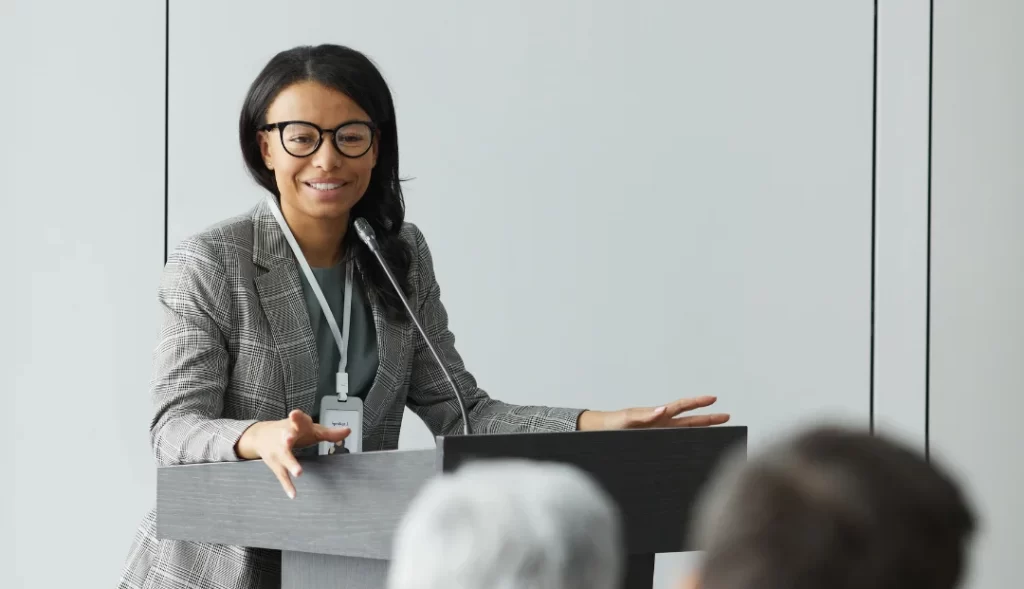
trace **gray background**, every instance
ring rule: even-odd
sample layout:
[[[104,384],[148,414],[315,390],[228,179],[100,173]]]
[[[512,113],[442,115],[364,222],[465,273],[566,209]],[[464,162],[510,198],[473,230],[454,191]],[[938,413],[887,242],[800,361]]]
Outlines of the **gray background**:
[[[2,525],[2,553],[14,561],[0,572],[0,587],[6,589],[70,587],[112,588],[140,517],[153,502],[155,473],[148,445],[149,400],[146,393],[159,326],[155,294],[163,259],[163,3],[126,1],[54,2],[30,0],[4,4],[1,22],[10,23],[10,67],[5,67],[1,94],[13,98],[0,139],[10,157],[4,157],[4,230],[15,242],[4,249],[2,338],[11,348],[3,395],[13,442],[13,468],[4,468],[0,504],[13,510],[11,526]]]
[[[248,83],[273,52],[299,43],[344,42],[365,51],[381,65],[397,99],[410,220],[420,225],[430,242],[460,350],[484,387],[502,400],[599,408],[658,403],[678,395],[715,393],[757,444],[817,417],[868,423],[870,358],[873,16],[870,2],[648,2],[526,3],[506,6],[461,2],[355,4],[322,2],[288,8],[277,2],[172,3],[169,86],[169,245],[188,234],[252,206],[260,195],[244,174],[235,139],[237,112]],[[3,4],[5,70],[16,91],[0,93],[12,118],[2,151],[14,232],[3,232],[15,269],[5,296],[4,376],[13,383],[13,453],[2,490],[3,587],[112,586],[139,519],[152,502],[154,474],[148,447],[148,382],[158,326],[155,292],[164,250],[164,5],[110,0],[81,3],[36,1]],[[987,521],[972,588],[1012,586],[1011,548],[1024,521],[1012,490],[1022,467],[1006,462],[1024,376],[1015,362],[1021,355],[1020,269],[1024,239],[1013,225],[1020,216],[1021,90],[1021,7],[1009,0],[961,0],[936,6],[934,92],[931,419],[931,448],[966,476]],[[429,445],[426,429],[411,416],[401,438],[405,449]],[[657,585],[669,587],[685,559],[660,559]],[[916,404],[905,404],[904,421],[920,423]],[[633,121],[623,146],[621,120]]]
[[[407,196],[409,219],[420,225],[432,247],[437,273],[460,351],[482,385],[503,401],[601,408],[658,404],[682,395],[715,394],[738,423],[749,425],[753,445],[802,421],[828,416],[868,423],[871,201],[872,13],[869,4],[828,7],[812,0],[765,3],[589,2],[559,3],[537,0],[513,3],[430,2],[402,4],[318,2],[310,21],[310,5],[250,2],[245,12],[233,5],[175,4],[171,13],[169,230],[170,244],[220,219],[249,209],[262,195],[239,167],[236,120],[246,87],[275,51],[301,43],[343,42],[368,53],[380,65],[395,94]],[[400,447],[431,447],[427,429],[408,411]],[[670,587],[684,562],[663,555],[658,565],[658,586]],[[275,14],[274,34],[240,35],[266,28],[267,14]],[[200,130],[203,150],[188,129]]]
[[[926,2],[882,2],[878,7],[876,95],[875,240],[873,309],[874,313],[873,418],[876,429],[898,436],[922,452],[926,444],[927,335],[929,194],[928,190],[930,59],[930,5]]]
[[[967,2],[936,2],[935,15],[933,166],[932,185],[933,206],[931,407],[932,451],[954,467],[980,507],[984,529],[975,553],[974,571],[969,587],[992,589],[1020,586],[1020,550],[1024,543],[1024,465],[1020,418],[1024,413],[1024,215],[1024,68],[1024,35],[1024,3],[1012,0],[971,0]]]
[[[866,423],[868,412],[872,31],[869,7],[824,8],[817,2],[741,3],[749,19],[734,19],[735,5],[650,2],[626,10],[619,2],[555,4],[539,1],[498,5],[462,2],[410,4],[397,12],[383,4],[319,3],[317,21],[306,22],[307,4],[284,10],[277,2],[248,2],[244,14],[232,5],[175,4],[171,15],[169,231],[170,245],[216,221],[248,210],[262,195],[240,168],[235,122],[246,87],[266,61],[282,47],[333,40],[361,48],[376,60],[395,89],[404,175],[408,176],[408,218],[421,226],[432,248],[443,294],[466,363],[492,395],[513,401],[601,408],[660,403],[682,395],[715,394],[739,422],[751,425],[754,441],[810,417],[840,414]],[[432,443],[414,418],[402,439],[406,447]],[[279,21],[272,35],[229,35],[229,31],[259,30],[271,11]],[[203,149],[197,149],[191,128],[201,133]],[[802,17],[820,26],[795,25]]]

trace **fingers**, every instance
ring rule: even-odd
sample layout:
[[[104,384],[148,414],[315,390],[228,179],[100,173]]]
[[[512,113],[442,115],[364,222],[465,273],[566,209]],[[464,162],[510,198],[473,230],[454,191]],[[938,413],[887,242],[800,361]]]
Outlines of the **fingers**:
[[[337,443],[346,438],[351,434],[351,429],[347,427],[332,428],[328,428],[318,424],[314,424],[313,431],[317,441],[328,441],[333,443]]]
[[[302,473],[302,468],[292,452],[292,449],[300,439],[303,427],[308,427],[303,423],[303,419],[311,419],[299,410],[295,410],[290,413],[281,433],[279,445],[271,446],[271,450],[264,456],[264,461],[278,479],[289,498],[295,499],[296,493],[291,477],[299,477]]]
[[[702,396],[691,398],[683,398],[668,404],[665,412],[667,416],[674,417],[684,412],[707,407],[713,404],[717,401],[717,397],[713,396]]]
[[[730,418],[730,414],[710,414],[706,415],[692,416],[669,419],[664,427],[707,427],[722,424],[728,422]]]
[[[283,436],[283,445],[271,453],[269,457],[264,460],[282,483],[283,488],[290,498],[294,499],[296,492],[289,475],[296,477],[302,475],[302,468],[292,452],[298,433],[294,428],[290,428]]]
[[[347,427],[337,428],[328,428],[313,423],[309,417],[298,411],[293,411],[288,418],[288,423],[281,435],[281,446],[263,460],[278,479],[288,497],[294,500],[296,493],[292,478],[302,475],[302,467],[291,450],[298,443],[309,440],[311,436],[316,439],[313,443],[321,441],[328,441],[336,444],[350,435],[351,429]]]
[[[637,408],[624,410],[620,414],[618,426],[612,428],[677,427],[697,427],[711,425],[718,425],[729,420],[729,414],[716,414],[681,418],[677,416],[683,413],[712,405],[718,400],[714,395],[680,399],[666,405],[655,408]]]
[[[278,455],[278,463],[282,465],[292,476],[297,477],[302,474],[302,468],[292,452],[285,450]]]
[[[282,463],[275,461],[265,461],[266,463],[278,479],[288,497],[294,499],[296,495],[296,492],[288,471]]]
[[[618,413],[621,415],[612,426],[612,429],[646,427],[654,425],[666,415],[666,407],[662,406],[657,408],[635,408],[623,410]]]
[[[289,413],[288,419],[296,428],[301,429],[312,424],[312,418],[301,410],[295,409]]]
[[[316,429],[319,425],[314,423],[311,417],[300,410],[292,410],[286,420],[286,430],[290,436],[286,441],[288,448],[304,448],[316,444],[318,440],[316,433]]]

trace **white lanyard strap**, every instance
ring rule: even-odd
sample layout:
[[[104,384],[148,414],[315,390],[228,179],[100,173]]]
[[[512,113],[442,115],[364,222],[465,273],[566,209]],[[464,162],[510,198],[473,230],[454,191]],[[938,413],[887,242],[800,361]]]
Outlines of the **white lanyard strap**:
[[[317,299],[327,321],[340,353],[340,361],[338,371],[337,391],[343,400],[347,397],[348,384],[347,379],[347,350],[349,338],[351,313],[354,264],[350,260],[346,265],[346,273],[343,304],[343,325],[340,329],[319,284],[288,225],[285,221],[276,201],[273,196],[268,194],[267,199],[269,207],[302,269],[307,280]]]

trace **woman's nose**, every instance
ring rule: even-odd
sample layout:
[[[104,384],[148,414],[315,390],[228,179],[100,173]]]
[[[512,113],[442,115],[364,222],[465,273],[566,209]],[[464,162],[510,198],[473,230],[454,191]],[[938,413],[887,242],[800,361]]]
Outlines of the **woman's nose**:
[[[334,139],[333,135],[325,134],[321,144],[313,155],[313,165],[326,171],[331,170],[339,166],[341,157],[334,143]]]

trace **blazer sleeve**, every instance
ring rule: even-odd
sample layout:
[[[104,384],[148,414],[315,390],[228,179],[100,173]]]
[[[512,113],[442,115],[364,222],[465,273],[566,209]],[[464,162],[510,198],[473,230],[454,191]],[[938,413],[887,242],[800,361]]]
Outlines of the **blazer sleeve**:
[[[230,362],[224,334],[230,322],[232,305],[223,263],[205,242],[195,238],[184,241],[169,258],[162,276],[158,297],[163,316],[160,338],[155,353],[155,373],[150,387],[154,411],[150,426],[151,443],[156,460],[160,466],[192,463],[238,461],[234,445],[247,428],[257,421],[222,418],[224,399],[229,377]]]
[[[417,312],[421,322],[465,397],[467,415],[476,433],[502,433],[548,431],[575,431],[582,409],[577,409],[513,405],[490,398],[467,369],[455,346],[455,338],[448,326],[448,316],[440,297],[440,288],[435,277],[431,254],[422,233],[413,225],[415,255],[418,261],[418,281]],[[451,435],[461,432],[462,421],[457,399],[419,334],[415,334],[415,347],[407,406],[423,420],[434,435]]]

